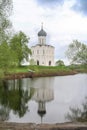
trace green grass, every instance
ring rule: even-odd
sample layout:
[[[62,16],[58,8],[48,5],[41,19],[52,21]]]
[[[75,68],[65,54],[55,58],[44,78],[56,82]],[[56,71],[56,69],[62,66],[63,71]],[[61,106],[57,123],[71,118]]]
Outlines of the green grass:
[[[32,70],[36,72],[34,73],[51,73],[59,71],[68,71],[72,70],[68,67],[64,66],[37,66],[33,65],[35,66],[24,66],[11,68],[9,69],[9,73],[25,73],[30,71],[28,70]]]
[[[52,72],[63,71],[70,71],[71,69],[65,66],[29,66],[29,69],[34,70],[36,72],[40,72],[38,73],[44,72],[44,73],[48,72]]]
[[[17,73],[24,72],[29,72],[29,70],[32,70],[38,73],[41,72],[51,72],[64,71],[71,71],[71,70],[79,72],[87,72],[87,66],[85,65],[75,65],[71,66],[73,65],[69,66],[38,66],[34,65],[32,66],[24,66],[12,68],[11,67],[10,72],[15,73],[13,72]]]
[[[68,72],[72,71],[81,72],[82,73],[83,72],[87,73],[87,65],[77,65],[63,66],[37,66],[35,65],[31,66],[32,65],[28,66],[14,67],[10,68],[8,72],[11,74],[14,73],[25,73],[30,71],[28,70],[32,70],[36,72],[34,73],[40,73],[45,74],[50,73],[54,73],[61,72],[59,73],[64,72]],[[1,73],[2,71],[1,70],[3,69],[0,69]]]

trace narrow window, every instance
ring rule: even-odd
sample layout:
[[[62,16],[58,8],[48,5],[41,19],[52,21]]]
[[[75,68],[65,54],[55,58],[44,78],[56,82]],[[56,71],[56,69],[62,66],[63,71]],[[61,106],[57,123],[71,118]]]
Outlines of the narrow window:
[[[34,50],[33,53],[34,55]]]
[[[39,50],[37,50],[37,54],[39,54]]]
[[[45,54],[45,51],[43,49],[43,54]]]
[[[44,44],[44,39],[42,39],[42,44]]]

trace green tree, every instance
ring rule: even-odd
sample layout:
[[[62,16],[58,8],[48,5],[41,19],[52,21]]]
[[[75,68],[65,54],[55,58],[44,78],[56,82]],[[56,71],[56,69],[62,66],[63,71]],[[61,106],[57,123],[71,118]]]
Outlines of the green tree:
[[[9,46],[7,42],[2,42],[4,43],[0,44],[0,69],[1,67],[0,71],[1,69],[3,75],[3,73],[6,74],[8,72],[10,67],[14,65],[15,65],[15,64],[17,61],[14,53]]]
[[[1,74],[2,76],[4,71],[4,74],[7,70],[7,69],[11,64],[11,58],[12,60],[11,56],[11,52],[9,51],[11,51],[7,43],[8,43],[9,39],[10,30],[12,26],[11,21],[10,23],[9,16],[11,15],[12,11],[12,0],[0,0],[0,77],[2,77]]]
[[[64,62],[62,60],[58,60],[57,62],[56,60],[56,66],[64,66]]]
[[[87,45],[80,42],[76,40],[75,40],[68,46],[68,50],[66,51],[66,55],[69,60],[70,58],[70,60],[72,64],[75,63],[73,64],[78,63],[83,64],[87,64]]]
[[[0,45],[4,40],[5,42],[8,38],[8,34],[9,30],[10,29],[12,25],[9,19],[10,14],[11,16],[12,8],[12,0],[0,0]]]
[[[18,65],[20,66],[22,61],[25,59],[27,62],[29,59],[29,54],[31,54],[31,51],[28,46],[29,39],[24,33],[20,31],[21,32],[19,32],[13,36],[11,40],[10,41],[10,46],[11,48],[14,52],[16,56],[18,61]]]

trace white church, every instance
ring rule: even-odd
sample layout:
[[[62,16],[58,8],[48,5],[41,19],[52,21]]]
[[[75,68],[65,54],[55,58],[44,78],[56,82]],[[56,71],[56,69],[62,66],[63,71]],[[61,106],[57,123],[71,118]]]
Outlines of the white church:
[[[46,39],[47,33],[44,31],[43,26],[42,24],[41,29],[38,33],[38,44],[36,44],[36,45],[31,47],[32,54],[31,58],[34,62],[35,65],[50,66],[54,66],[54,50],[55,48],[53,46],[46,44]]]

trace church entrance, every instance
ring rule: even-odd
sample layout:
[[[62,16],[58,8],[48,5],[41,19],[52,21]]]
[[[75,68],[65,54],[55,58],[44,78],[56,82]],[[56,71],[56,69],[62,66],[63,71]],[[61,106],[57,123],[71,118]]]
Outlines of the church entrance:
[[[51,66],[51,61],[49,61],[49,66]]]
[[[39,61],[37,59],[37,65],[39,65]]]

